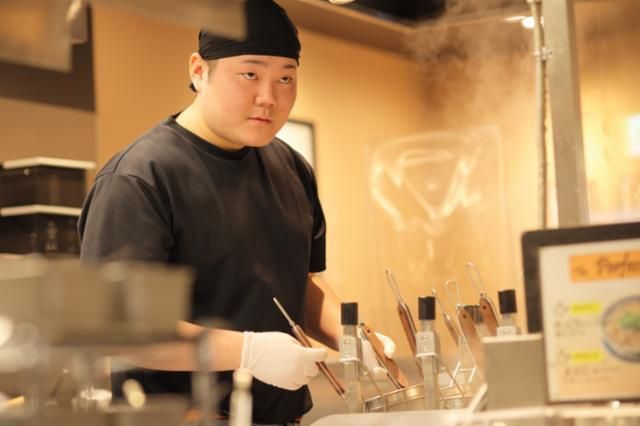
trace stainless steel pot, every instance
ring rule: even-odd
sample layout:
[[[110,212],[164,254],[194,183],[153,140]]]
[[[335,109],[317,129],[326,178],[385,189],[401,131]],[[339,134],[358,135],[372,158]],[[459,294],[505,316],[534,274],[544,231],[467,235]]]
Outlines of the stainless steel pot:
[[[425,410],[424,386],[422,383],[405,388],[396,390],[371,398],[365,400],[365,412],[371,412],[398,411]]]

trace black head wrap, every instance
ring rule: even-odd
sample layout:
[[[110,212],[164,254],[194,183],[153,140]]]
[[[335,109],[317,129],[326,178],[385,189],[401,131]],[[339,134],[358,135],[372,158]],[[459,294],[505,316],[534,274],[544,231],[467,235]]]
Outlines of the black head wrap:
[[[199,53],[205,61],[241,55],[264,55],[285,57],[294,59],[299,62],[301,46],[298,37],[297,29],[288,16],[285,10],[271,0],[247,0],[245,4],[246,32],[246,38],[242,40],[235,40],[216,36],[203,29],[199,33]]]

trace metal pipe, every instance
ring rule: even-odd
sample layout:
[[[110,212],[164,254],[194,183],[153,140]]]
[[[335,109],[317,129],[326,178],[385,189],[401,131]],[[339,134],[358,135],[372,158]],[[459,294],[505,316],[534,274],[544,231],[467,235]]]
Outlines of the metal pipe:
[[[542,229],[546,229],[548,225],[547,217],[548,203],[548,156],[546,144],[546,72],[547,51],[544,40],[544,31],[541,19],[541,4],[542,0],[526,0],[529,5],[534,23],[533,34],[536,76],[536,143],[538,151],[539,168],[538,166],[539,222]]]
[[[213,390],[213,386],[212,373],[210,372],[211,356],[209,342],[209,331],[203,331],[197,338],[196,344],[197,346],[197,357],[198,371],[193,375],[194,395],[202,414],[201,426],[209,426],[212,424],[211,419],[213,412],[215,397]]]
[[[554,157],[556,180],[558,223],[561,228],[589,224],[588,194],[586,178],[582,126],[582,120],[576,34],[574,0],[554,0],[545,2],[543,9],[545,32],[545,43],[548,49],[547,67],[551,120],[553,135]]]

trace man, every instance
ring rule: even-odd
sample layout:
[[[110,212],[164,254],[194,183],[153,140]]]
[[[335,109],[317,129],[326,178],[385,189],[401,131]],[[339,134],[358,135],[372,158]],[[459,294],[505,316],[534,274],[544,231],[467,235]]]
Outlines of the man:
[[[251,0],[247,2],[248,39],[241,41],[226,40],[201,30],[198,50],[188,60],[193,91],[197,92],[193,103],[178,115],[169,117],[111,159],[101,170],[85,202],[79,224],[82,260],[125,259],[189,265],[197,272],[192,298],[192,322],[179,323],[179,332],[189,337],[208,329],[194,324],[200,319],[215,317],[228,320],[236,330],[209,329],[213,357],[211,369],[219,372],[219,380],[230,383],[232,369],[247,368],[255,378],[252,388],[254,399],[253,421],[260,424],[286,424],[295,421],[313,406],[306,385],[318,372],[316,362],[326,359],[325,348],[304,348],[291,336],[288,324],[271,300],[275,296],[310,336],[336,350],[340,331],[340,304],[334,292],[320,279],[312,274],[325,270],[325,222],[312,169],[300,155],[274,136],[287,120],[296,98],[297,72],[300,49],[297,32],[284,10],[271,1]],[[190,393],[190,372],[196,369],[194,357],[175,347],[137,361],[141,369],[126,375],[137,379],[148,393]],[[114,392],[118,395],[123,377],[115,375]],[[228,398],[218,407],[222,416],[228,414]]]

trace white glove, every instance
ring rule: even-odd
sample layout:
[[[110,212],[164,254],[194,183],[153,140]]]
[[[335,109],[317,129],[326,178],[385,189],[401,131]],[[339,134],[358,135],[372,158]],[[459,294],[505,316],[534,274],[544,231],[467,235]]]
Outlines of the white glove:
[[[265,383],[289,390],[295,390],[308,383],[310,379],[318,374],[319,370],[316,362],[324,361],[328,355],[325,348],[305,348],[298,341],[288,334],[280,332],[244,332],[244,338],[242,350],[240,367],[248,369],[255,378]]]
[[[381,366],[376,357],[370,342],[366,341],[362,341],[362,353],[364,366],[373,374],[374,378],[380,380],[386,377],[386,370]],[[393,359],[396,350],[396,346],[393,340],[387,336],[381,333],[375,332],[376,336],[384,346],[384,354],[388,359]]]

